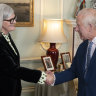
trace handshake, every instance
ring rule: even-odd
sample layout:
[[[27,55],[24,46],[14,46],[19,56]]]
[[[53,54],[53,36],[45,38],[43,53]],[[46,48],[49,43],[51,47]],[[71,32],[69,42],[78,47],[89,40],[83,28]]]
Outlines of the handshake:
[[[54,73],[50,71],[46,71],[47,76],[46,79],[45,83],[48,85],[51,85],[55,83],[55,77]]]

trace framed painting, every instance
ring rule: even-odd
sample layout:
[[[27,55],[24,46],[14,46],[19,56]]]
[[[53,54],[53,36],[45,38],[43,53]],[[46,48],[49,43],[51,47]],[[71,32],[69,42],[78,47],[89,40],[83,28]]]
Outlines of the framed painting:
[[[17,16],[17,20],[16,27],[30,27],[34,26],[34,0],[14,0],[16,1],[12,0],[0,0],[0,3],[4,3],[10,6],[14,9],[15,13]]]
[[[48,70],[53,71],[55,70],[55,69],[53,65],[53,64],[52,60],[50,56],[41,56],[42,61],[45,69],[45,71],[50,71]]]
[[[66,64],[72,61],[71,60],[70,52],[64,52],[66,53],[61,53],[61,58],[63,65],[64,69],[66,69]]]
[[[75,31],[75,26],[73,29],[73,44],[72,55],[72,59],[75,55],[78,47],[79,47],[80,43],[84,42],[82,41],[84,40],[81,40],[79,35],[78,32]]]

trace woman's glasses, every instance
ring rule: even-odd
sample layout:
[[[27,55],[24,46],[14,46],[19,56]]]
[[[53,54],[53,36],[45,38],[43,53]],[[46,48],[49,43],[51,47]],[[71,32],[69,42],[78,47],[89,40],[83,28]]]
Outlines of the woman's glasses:
[[[15,23],[13,22],[17,20],[17,16],[15,16],[15,17],[8,20],[3,20],[6,21],[10,22],[10,24],[11,24]]]

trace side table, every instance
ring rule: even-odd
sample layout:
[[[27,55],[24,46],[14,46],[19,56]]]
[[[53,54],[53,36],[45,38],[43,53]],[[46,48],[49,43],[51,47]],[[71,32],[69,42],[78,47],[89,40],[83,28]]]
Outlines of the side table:
[[[74,86],[74,81],[72,80],[73,81],[65,82],[65,83],[53,86],[50,86],[46,84],[40,85],[41,84],[36,84],[35,87],[35,96],[76,96],[77,94],[76,93],[75,84]],[[39,68],[39,70],[44,70],[44,68]]]

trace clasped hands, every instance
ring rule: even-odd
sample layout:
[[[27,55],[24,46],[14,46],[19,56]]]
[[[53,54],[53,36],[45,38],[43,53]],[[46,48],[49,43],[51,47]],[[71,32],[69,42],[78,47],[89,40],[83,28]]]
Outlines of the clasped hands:
[[[46,71],[47,77],[46,78],[46,82],[45,80],[46,84],[50,85],[53,84],[54,84],[55,80],[54,73],[50,71]]]

